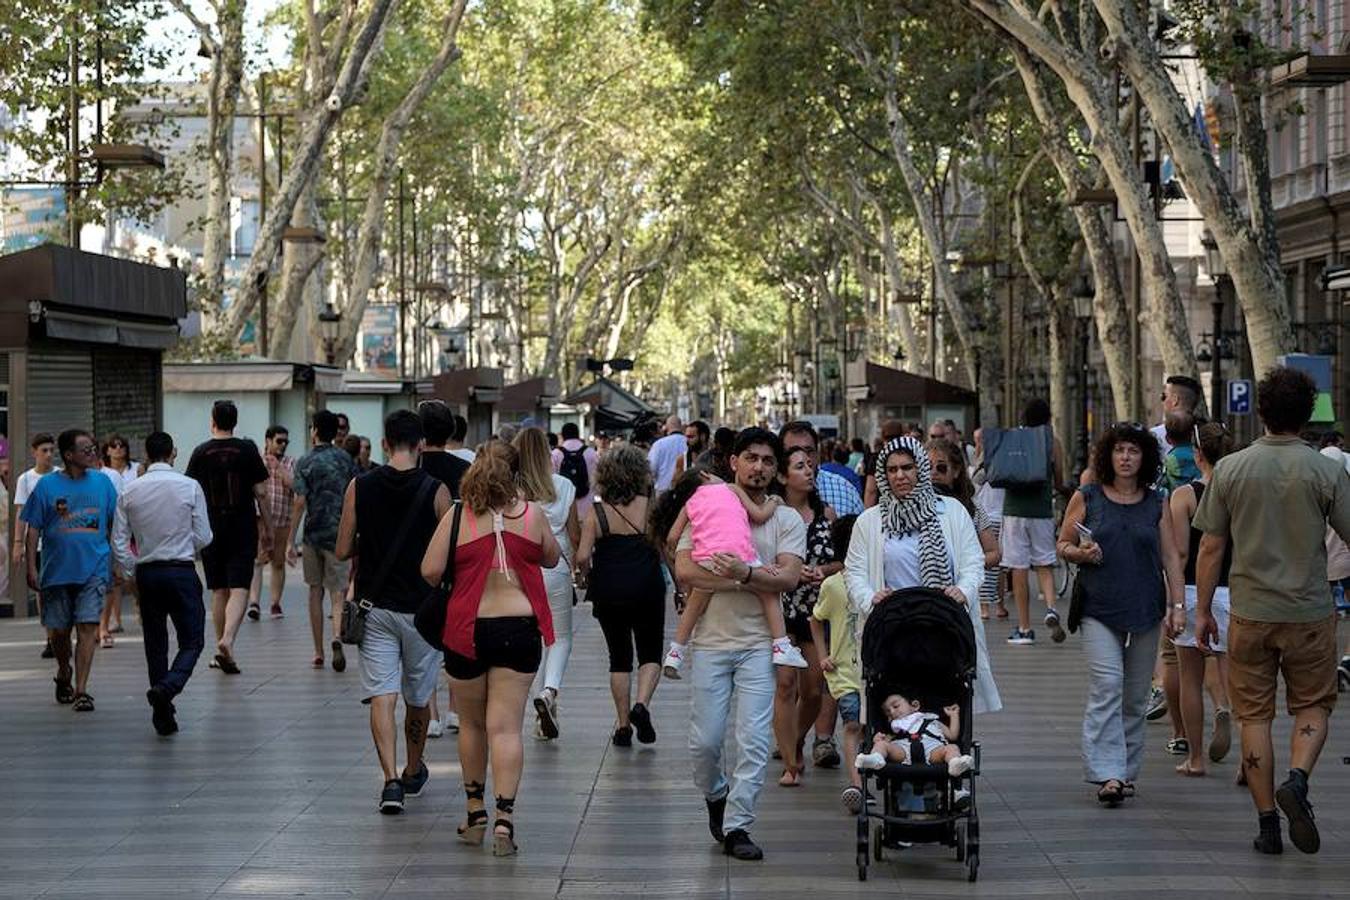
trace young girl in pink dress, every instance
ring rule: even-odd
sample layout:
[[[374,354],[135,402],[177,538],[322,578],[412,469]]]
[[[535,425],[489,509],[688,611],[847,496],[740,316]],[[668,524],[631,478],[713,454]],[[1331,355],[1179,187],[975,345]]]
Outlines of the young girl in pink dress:
[[[666,506],[665,517],[679,511],[666,537],[671,557],[686,528],[690,531],[693,560],[708,569],[715,553],[733,553],[752,567],[766,567],[758,555],[751,535],[751,523],[763,524],[772,518],[781,498],[771,495],[758,504],[741,488],[705,471],[690,471],[676,483],[662,505]],[[677,680],[686,655],[686,647],[695,626],[709,606],[711,591],[691,590],[679,619],[676,633],[663,663],[664,675]],[[780,596],[776,593],[757,593],[771,634],[774,664],[805,668],[807,664],[799,649],[788,640]]]

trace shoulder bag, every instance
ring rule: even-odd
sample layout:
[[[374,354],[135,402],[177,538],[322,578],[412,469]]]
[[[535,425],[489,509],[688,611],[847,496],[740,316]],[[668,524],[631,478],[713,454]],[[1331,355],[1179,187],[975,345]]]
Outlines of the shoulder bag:
[[[459,500],[454,500],[446,564],[439,585],[427,593],[414,616],[414,625],[419,634],[427,644],[443,652],[447,649],[444,644],[444,633],[446,625],[449,599],[453,588],[455,571],[455,560],[461,521],[462,505]]]
[[[419,488],[409,512],[403,519],[392,544],[387,552],[371,585],[370,596],[379,597],[406,540],[412,525],[428,496],[440,483],[428,477]],[[344,600],[342,625],[339,637],[343,644],[359,645],[365,635],[367,614],[375,606],[369,596]]]

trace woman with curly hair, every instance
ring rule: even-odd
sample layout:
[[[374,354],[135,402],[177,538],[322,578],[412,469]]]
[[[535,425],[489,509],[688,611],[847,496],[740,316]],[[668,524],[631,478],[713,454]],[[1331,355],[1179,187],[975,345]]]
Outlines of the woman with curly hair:
[[[1138,423],[1120,423],[1108,429],[1094,447],[1093,464],[1099,482],[1080,487],[1070,501],[1058,539],[1059,556],[1079,566],[1077,588],[1082,594],[1069,618],[1072,630],[1080,618],[1089,672],[1089,686],[1081,740],[1087,782],[1099,785],[1097,800],[1114,808],[1131,795],[1142,764],[1146,714],[1152,674],[1164,618],[1170,636],[1184,628],[1183,572],[1165,496],[1149,486],[1156,482],[1161,463],[1158,442]]]
[[[596,467],[592,515],[585,517],[576,557],[577,570],[587,578],[587,596],[604,635],[609,654],[610,688],[617,715],[612,741],[618,747],[630,747],[635,730],[640,743],[654,743],[656,736],[648,707],[660,678],[666,589],[659,552],[648,536],[651,501],[652,475],[645,452],[632,444],[616,445],[601,456]],[[636,701],[630,707],[635,648],[638,668]]]

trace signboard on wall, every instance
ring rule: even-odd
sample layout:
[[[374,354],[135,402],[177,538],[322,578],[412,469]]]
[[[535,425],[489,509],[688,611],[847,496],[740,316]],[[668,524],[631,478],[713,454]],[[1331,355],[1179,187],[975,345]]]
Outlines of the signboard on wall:
[[[368,305],[363,314],[361,344],[363,368],[367,372],[394,377],[398,376],[397,317],[397,305],[393,304]]]

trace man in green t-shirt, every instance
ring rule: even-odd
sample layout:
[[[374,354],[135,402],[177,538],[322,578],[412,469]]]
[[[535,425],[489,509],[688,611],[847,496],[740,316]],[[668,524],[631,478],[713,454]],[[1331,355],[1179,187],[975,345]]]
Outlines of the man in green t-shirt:
[[[812,610],[810,625],[814,645],[818,648],[828,647],[828,654],[820,661],[827,688],[835,701],[843,724],[844,757],[848,769],[849,786],[844,789],[841,799],[847,811],[854,816],[860,812],[864,801],[860,779],[855,762],[862,736],[861,711],[862,682],[859,658],[858,613],[849,601],[844,574],[841,570],[822,581],[817,601]],[[846,559],[856,515],[839,517],[830,529],[836,559]],[[830,627],[827,643],[825,623]]]
[[[1278,807],[1288,816],[1290,839],[1301,852],[1316,853],[1320,840],[1308,799],[1308,779],[1326,739],[1328,719],[1336,701],[1336,617],[1328,583],[1324,536],[1328,524],[1344,539],[1350,538],[1350,474],[1302,442],[1298,435],[1311,417],[1317,392],[1311,378],[1296,369],[1275,368],[1258,383],[1257,405],[1266,433],[1246,449],[1220,460],[1201,499],[1193,525],[1204,533],[1197,558],[1197,605],[1195,629],[1199,646],[1209,650],[1218,636],[1211,605],[1228,541],[1234,543],[1230,576],[1231,618],[1227,637],[1230,699],[1241,728],[1243,770],[1259,815],[1260,831],[1253,845],[1262,853],[1283,852]],[[1285,679],[1287,710],[1294,716],[1289,777],[1275,790],[1272,732],[1278,675]]]

